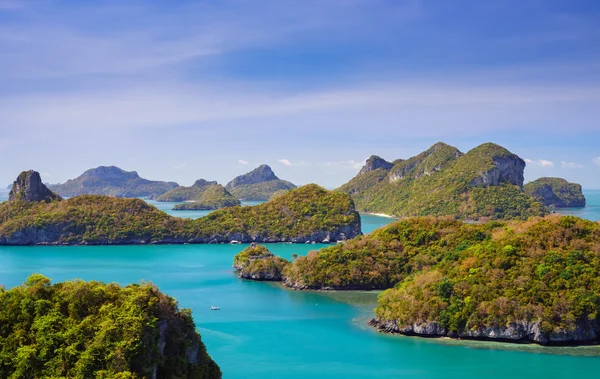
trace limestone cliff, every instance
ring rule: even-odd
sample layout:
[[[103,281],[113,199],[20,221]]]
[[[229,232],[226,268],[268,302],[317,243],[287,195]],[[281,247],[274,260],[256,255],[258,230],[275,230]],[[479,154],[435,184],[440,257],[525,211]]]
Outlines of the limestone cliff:
[[[61,199],[62,198],[51,191],[43,184],[39,173],[30,169],[21,173],[11,187],[11,190],[9,194],[9,201],[19,200],[24,201],[39,202],[41,201],[48,202]]]
[[[581,185],[576,183],[571,183],[564,179],[558,178],[543,177],[528,183],[524,186],[525,192],[529,194],[547,206],[552,206],[557,208],[568,207],[584,207],[586,204],[586,200],[583,194]]]

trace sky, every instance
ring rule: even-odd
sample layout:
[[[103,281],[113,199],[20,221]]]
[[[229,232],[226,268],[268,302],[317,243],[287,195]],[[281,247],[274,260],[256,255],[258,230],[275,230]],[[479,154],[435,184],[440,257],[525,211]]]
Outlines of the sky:
[[[560,176],[591,189],[600,188],[600,2],[571,0],[512,0],[496,1],[464,0],[336,0],[106,1],[0,0],[0,184],[9,185],[21,170],[36,169],[47,183],[63,182],[94,166],[111,165],[138,172],[143,178],[174,181],[188,186],[200,177],[225,183],[263,163],[270,165],[279,177],[300,184],[314,182],[333,189],[353,177],[372,153],[389,160],[412,157],[440,140],[466,151],[489,140],[507,148],[527,161],[526,181],[542,176]]]

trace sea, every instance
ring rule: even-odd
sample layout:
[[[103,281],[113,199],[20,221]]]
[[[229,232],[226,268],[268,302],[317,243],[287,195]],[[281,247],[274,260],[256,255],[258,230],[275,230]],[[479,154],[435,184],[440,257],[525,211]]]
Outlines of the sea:
[[[164,292],[176,298],[181,308],[191,308],[197,327],[210,354],[222,369],[224,378],[333,378],[487,378],[595,378],[600,371],[600,347],[541,347],[536,345],[421,338],[380,334],[366,324],[376,305],[378,292],[303,292],[286,289],[276,283],[253,282],[238,278],[231,267],[233,256],[246,245],[163,245],[155,246],[0,247],[0,283],[8,288],[19,285],[32,273],[39,272],[58,282],[77,278],[124,284],[151,280]],[[584,191],[589,204],[584,208],[559,210],[564,213],[600,221],[600,191]],[[269,248],[276,254],[289,258],[295,253],[302,255],[325,245],[270,244]],[[362,214],[363,233],[368,233],[393,221],[389,218]],[[171,211],[173,203],[152,203],[169,213],[181,217],[203,217],[207,212]],[[210,306],[220,306],[220,311],[211,311]]]

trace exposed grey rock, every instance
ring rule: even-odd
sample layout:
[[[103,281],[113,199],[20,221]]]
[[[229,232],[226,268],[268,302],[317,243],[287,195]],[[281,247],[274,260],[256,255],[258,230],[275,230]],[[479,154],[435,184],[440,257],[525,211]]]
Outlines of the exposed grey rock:
[[[21,173],[13,184],[9,196],[9,201],[13,201],[18,200],[25,201],[38,202],[42,201],[47,202],[55,200],[61,200],[61,197],[51,191],[42,183],[41,178],[38,172],[31,170]]]
[[[378,169],[382,169],[387,171],[391,169],[394,165],[393,163],[387,161],[376,155],[372,155],[372,156],[368,158],[365,164],[361,169],[357,175],[362,175],[367,173]]]
[[[507,183],[523,187],[524,175],[525,161],[515,155],[508,157],[496,157],[493,159],[494,167],[486,172],[482,172],[479,177],[475,178],[471,183],[472,186],[497,186],[503,183]]]
[[[240,185],[255,184],[268,181],[275,180],[279,180],[279,179],[268,165],[263,164],[252,171],[246,174],[238,176],[232,180],[226,185],[226,189],[230,190]]]

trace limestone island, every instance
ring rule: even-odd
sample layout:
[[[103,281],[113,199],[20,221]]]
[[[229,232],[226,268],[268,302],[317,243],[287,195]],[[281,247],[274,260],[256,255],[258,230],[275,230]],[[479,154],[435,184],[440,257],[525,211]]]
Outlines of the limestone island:
[[[523,191],[525,161],[501,146],[491,143],[481,144],[465,154],[454,147],[440,142],[418,155],[408,159],[399,159],[393,162],[389,162],[377,156],[371,156],[357,175],[347,183],[335,190],[346,193],[352,197],[359,211],[385,214],[400,217],[425,216],[450,216],[464,220],[511,219],[525,219],[531,216],[543,216],[549,212],[545,206]]]
[[[136,171],[128,172],[114,166],[99,166],[99,167],[87,170],[81,175],[62,184],[56,184],[48,186],[52,191],[64,197],[72,197],[85,194],[96,195],[102,195],[129,198],[138,197],[157,196],[170,190],[177,187],[177,183],[173,182],[153,181],[141,178]]]
[[[543,177],[528,183],[524,187],[524,191],[545,205],[549,207],[561,208],[566,207],[585,207],[586,200],[583,194],[581,184],[573,183],[561,178]]]
[[[225,186],[228,191],[237,198],[241,200],[258,201],[267,201],[275,193],[279,191],[288,191],[297,187],[295,185],[287,181],[279,179],[268,165],[261,165],[249,173],[236,177]]]
[[[172,217],[141,200],[95,195],[84,195],[63,199],[52,192],[43,184],[35,170],[20,174],[9,195],[9,201],[0,204],[0,245],[68,245],[85,244],[96,245],[119,244],[158,244],[254,242],[290,242],[294,243],[343,241],[361,234],[360,215],[354,210],[354,203],[348,195],[326,190],[316,185],[307,185],[291,191],[275,199],[253,207],[234,206],[216,210],[207,216],[194,220]]]
[[[197,330],[189,310],[180,310],[174,299],[162,293],[152,283],[134,284],[123,287],[115,283],[107,284],[95,281],[86,282],[78,280],[52,284],[49,279],[39,274],[33,274],[22,285],[9,290],[0,288],[0,347],[0,378],[153,378],[175,379],[180,378],[217,379],[222,377],[220,369],[210,356]]]
[[[383,332],[432,337],[445,337],[516,342],[530,342],[546,345],[600,344],[600,224],[572,216],[551,215],[522,221],[492,221],[480,224],[465,223],[450,217],[418,217],[400,220],[366,235],[298,257],[292,262],[284,262],[277,268],[284,285],[297,290],[386,290],[379,296],[376,317],[369,323]],[[241,270],[252,271],[246,278],[279,278],[271,272],[272,256],[255,248],[235,258],[242,263]],[[251,267],[253,255],[256,261],[267,261]]]
[[[282,281],[283,270],[290,262],[271,253],[264,245],[253,243],[234,257],[233,267],[238,271],[241,278],[263,281]]]

